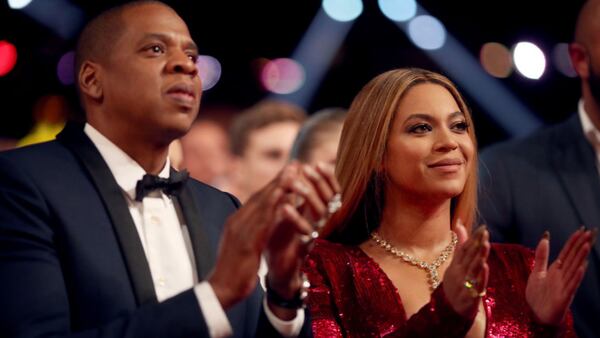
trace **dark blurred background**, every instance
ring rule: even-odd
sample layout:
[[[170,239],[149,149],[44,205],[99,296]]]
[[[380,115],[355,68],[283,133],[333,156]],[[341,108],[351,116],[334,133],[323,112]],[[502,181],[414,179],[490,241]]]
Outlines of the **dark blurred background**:
[[[579,93],[579,81],[564,66],[564,44],[570,41],[577,12],[583,0],[554,2],[542,1],[419,1],[416,15],[430,14],[446,28],[446,38],[455,42],[438,50],[428,51],[417,46],[406,34],[410,21],[394,22],[382,13],[381,4],[393,5],[394,1],[362,0],[362,12],[353,21],[339,22],[329,18],[316,27],[316,17],[323,17],[323,1],[315,0],[289,1],[189,1],[164,1],[174,7],[186,21],[203,54],[217,58],[221,67],[220,77],[214,87],[204,92],[201,111],[218,106],[242,109],[271,94],[261,79],[261,74],[272,59],[294,58],[301,64],[308,58],[324,67],[321,77],[313,75],[314,67],[304,65],[305,81],[300,88],[311,87],[312,91],[300,100],[292,93],[278,97],[298,102],[310,112],[329,106],[349,107],[353,97],[367,81],[383,71],[399,67],[413,66],[426,68],[449,75],[461,88],[473,110],[480,146],[528,133],[541,125],[554,123],[575,112]],[[7,61],[6,43],[16,46],[17,58],[14,68],[0,77],[0,138],[21,139],[34,125],[34,107],[41,97],[49,94],[66,96],[73,104],[74,86],[61,83],[56,71],[61,56],[73,49],[75,36],[82,23],[102,10],[125,1],[35,0],[22,9],[12,9],[18,1],[0,0],[0,56],[0,72]],[[546,66],[539,80],[526,78],[508,61],[492,59],[504,55],[501,49],[492,49],[482,54],[482,48],[486,43],[495,42],[505,46],[510,51],[521,40],[536,44],[546,56]],[[509,69],[498,69],[494,78],[482,64],[483,54],[491,57],[491,64],[509,65]],[[309,27],[313,28],[315,39],[306,42],[301,51],[298,47]],[[468,91],[465,84],[480,73],[485,75]],[[331,3],[350,7],[358,1],[338,0]],[[468,57],[445,49],[461,46]],[[499,85],[507,89],[508,96],[502,96],[495,88]],[[417,27],[415,31],[429,33],[428,27]],[[563,66],[557,65],[554,59],[563,57]],[[512,109],[508,102],[513,101],[521,109]],[[532,113],[533,117],[523,117],[523,111]],[[286,76],[283,69],[278,75],[280,80]],[[462,62],[470,59],[476,63]],[[273,73],[266,78],[273,80]]]

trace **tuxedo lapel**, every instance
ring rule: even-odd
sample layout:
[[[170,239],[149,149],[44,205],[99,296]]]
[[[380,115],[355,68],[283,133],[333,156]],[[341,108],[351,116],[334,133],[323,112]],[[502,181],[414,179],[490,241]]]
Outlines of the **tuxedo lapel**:
[[[214,250],[202,224],[200,212],[197,207],[198,205],[192,190],[190,181],[188,180],[182,189],[178,197],[178,200],[190,235],[194,257],[197,266],[198,280],[204,280],[212,268],[215,260]]]
[[[92,142],[84,133],[82,126],[69,123],[62,132],[58,135],[57,140],[74,152],[88,172],[103,202],[112,222],[117,237],[127,266],[132,286],[138,305],[150,302],[157,302],[156,295],[148,263],[134,223],[128,208],[127,203],[122,191],[104,160]]]
[[[564,189],[569,197],[582,225],[592,228],[600,226],[600,179],[596,164],[595,152],[583,134],[581,124],[577,114],[567,122],[565,128],[561,128],[554,136],[555,147],[550,147],[553,165]],[[595,243],[595,253],[600,259],[600,242]]]

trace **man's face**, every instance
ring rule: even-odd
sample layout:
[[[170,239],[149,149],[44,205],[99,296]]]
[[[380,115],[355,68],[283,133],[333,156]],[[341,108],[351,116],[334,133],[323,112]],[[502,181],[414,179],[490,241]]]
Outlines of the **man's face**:
[[[169,141],[184,134],[190,127],[198,112],[201,95],[201,83],[195,63],[198,53],[196,45],[192,40],[186,25],[179,16],[169,8],[158,4],[147,4],[130,8],[123,13],[123,34],[115,41],[113,49],[108,53],[108,60],[101,64],[100,78],[103,92],[103,112],[112,122],[128,129],[132,135],[151,135],[153,139]]]
[[[239,159],[240,165],[241,184],[243,189],[250,195],[262,188],[277,175],[287,162],[292,145],[300,126],[298,122],[278,122],[256,130],[250,133],[247,146],[242,157]]]

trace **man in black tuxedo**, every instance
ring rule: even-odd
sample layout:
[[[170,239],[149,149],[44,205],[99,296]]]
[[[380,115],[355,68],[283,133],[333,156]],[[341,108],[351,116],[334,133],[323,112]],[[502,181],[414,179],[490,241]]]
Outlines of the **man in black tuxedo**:
[[[480,211],[483,221],[490,229],[493,241],[517,242],[533,248],[544,231],[549,230],[551,234],[551,251],[555,256],[574,230],[584,225],[593,228],[600,226],[600,183],[598,162],[600,155],[600,0],[589,0],[584,5],[577,20],[575,40],[569,47],[571,61],[581,80],[582,98],[579,103],[578,112],[564,122],[540,131],[525,139],[507,142],[492,146],[483,152],[480,173],[481,180]],[[590,256],[588,269],[572,305],[576,329],[579,337],[600,337],[600,244],[596,242]]]
[[[139,337],[310,336],[310,325],[302,308],[300,267],[307,250],[313,223],[329,215],[328,203],[339,190],[331,169],[290,164],[265,188],[256,194],[241,208],[236,198],[193,180],[170,168],[167,154],[170,142],[186,133],[198,113],[202,86],[195,63],[198,52],[185,23],[170,7],[154,0],[126,4],[103,13],[87,25],[79,40],[76,59],[78,87],[87,122],[83,125],[69,124],[55,141],[0,154],[0,337]],[[257,271],[263,250],[269,266],[267,297],[257,286]],[[288,203],[290,196],[305,201],[301,210]]]

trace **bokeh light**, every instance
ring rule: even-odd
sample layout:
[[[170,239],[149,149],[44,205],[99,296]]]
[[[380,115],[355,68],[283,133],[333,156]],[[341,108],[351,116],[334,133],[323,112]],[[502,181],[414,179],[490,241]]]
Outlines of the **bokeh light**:
[[[444,44],[446,40],[446,31],[443,25],[439,20],[432,16],[426,15],[422,15],[414,18],[408,23],[408,35],[412,42],[419,48],[427,50],[435,50],[441,48]]]
[[[7,41],[0,41],[0,76],[4,76],[10,72],[14,67],[17,61],[17,50],[14,45]]]
[[[362,13],[363,9],[363,5],[362,0],[323,0],[322,5],[323,9],[328,16],[337,21],[345,22],[354,20]]]
[[[21,9],[25,7],[31,3],[33,1],[31,0],[8,0],[8,4],[10,8],[15,9]]]
[[[268,62],[263,68],[261,74],[261,83],[266,89],[274,93],[281,94],[289,94],[294,92],[301,88],[305,81],[305,72],[303,66],[294,60],[287,58],[279,58]]]
[[[498,78],[506,78],[511,74],[513,70],[511,53],[507,47],[502,44],[495,42],[488,42],[481,47],[480,54],[480,61],[485,71],[491,75]]]
[[[572,65],[568,50],[568,43],[558,43],[554,48],[552,53],[552,57],[555,68],[562,74],[568,77],[577,77],[577,74],[575,70]]]
[[[403,22],[409,20],[415,16],[417,12],[417,4],[415,0],[378,0],[378,4],[380,9],[385,16],[391,20],[399,22]]]
[[[211,56],[207,55],[200,55],[197,60],[196,63],[202,83],[202,90],[204,91],[208,90],[212,88],[217,84],[220,79],[222,70],[220,62],[215,58]]]
[[[540,48],[536,45],[530,42],[518,42],[513,49],[513,58],[515,66],[518,72],[521,73],[524,77],[537,80],[543,75],[546,67],[546,57]]]
[[[60,82],[64,85],[72,85],[75,81],[74,68],[74,64],[75,54],[73,50],[64,54],[60,59],[57,65],[57,76]]]

